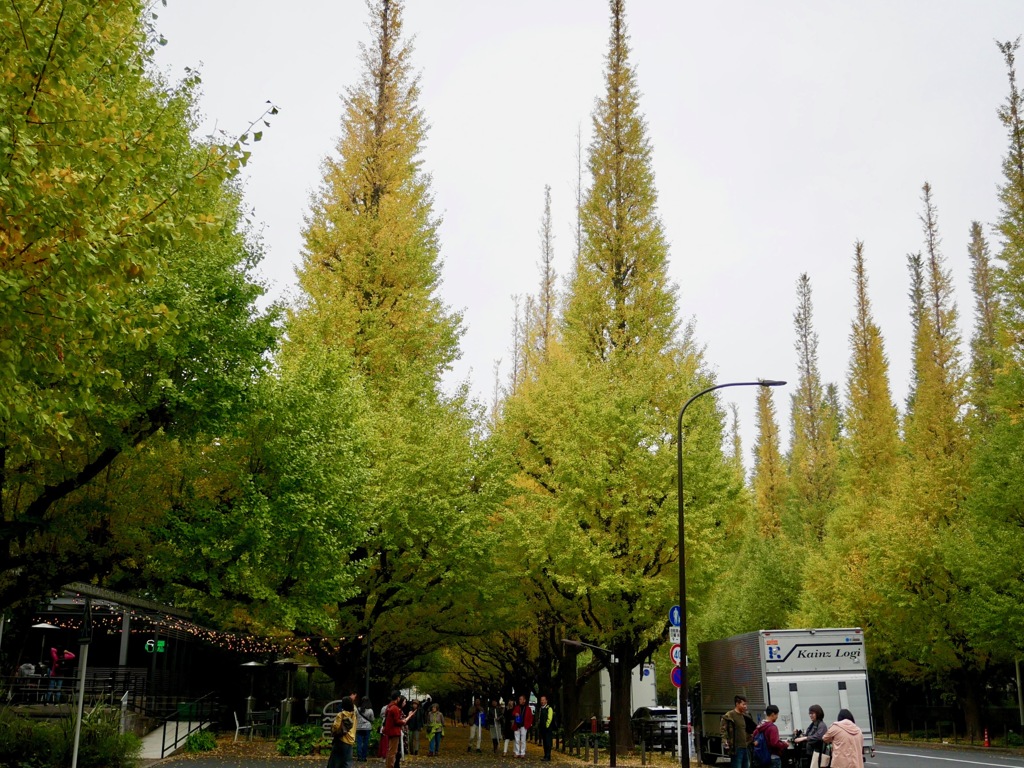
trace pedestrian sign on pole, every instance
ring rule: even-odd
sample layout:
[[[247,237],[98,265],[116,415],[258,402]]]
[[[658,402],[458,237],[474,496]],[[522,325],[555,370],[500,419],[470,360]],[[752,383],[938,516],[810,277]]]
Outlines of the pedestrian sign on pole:
[[[669,612],[669,621],[670,627],[680,627],[681,623],[681,613],[679,605],[673,605]]]
[[[677,644],[681,642],[681,632],[680,627],[677,626],[673,627],[669,627],[669,641],[672,643]]]
[[[682,650],[681,645],[677,644],[672,644],[670,651],[670,656],[674,665],[676,666],[680,666],[682,659]]]

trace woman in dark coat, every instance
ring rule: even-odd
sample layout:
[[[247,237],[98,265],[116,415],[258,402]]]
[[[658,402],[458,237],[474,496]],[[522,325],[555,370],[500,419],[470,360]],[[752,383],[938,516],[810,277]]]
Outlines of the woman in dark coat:
[[[502,735],[504,742],[504,747],[503,754],[507,754],[509,744],[514,738],[514,731],[515,727],[513,715],[515,704],[511,698],[506,704],[502,721]]]

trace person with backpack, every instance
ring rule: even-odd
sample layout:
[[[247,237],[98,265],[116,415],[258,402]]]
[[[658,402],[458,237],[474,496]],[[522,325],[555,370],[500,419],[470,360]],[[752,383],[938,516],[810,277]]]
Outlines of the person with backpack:
[[[539,700],[540,706],[538,712],[537,719],[539,735],[543,746],[544,754],[543,761],[551,762],[551,755],[553,738],[555,727],[555,715],[553,707],[549,706],[547,695],[542,695]]]
[[[765,710],[765,719],[758,725],[753,734],[753,747],[752,751],[753,763],[756,768],[781,768],[781,755],[790,746],[789,742],[781,741],[776,723],[779,713],[779,707],[771,703]]]
[[[723,749],[730,754],[730,768],[750,768],[751,764],[750,749],[752,745],[753,723],[748,713],[748,701],[743,695],[735,695],[734,700],[734,708],[722,716],[720,726],[722,737]]]
[[[356,731],[357,717],[354,705],[350,697],[341,701],[341,711],[336,715],[331,727],[332,743],[332,748],[327,768],[351,768],[352,764],[353,748],[356,738]]]

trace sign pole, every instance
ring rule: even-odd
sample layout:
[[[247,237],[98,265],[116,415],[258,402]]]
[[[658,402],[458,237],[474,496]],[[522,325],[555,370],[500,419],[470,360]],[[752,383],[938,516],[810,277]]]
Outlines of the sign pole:
[[[84,706],[86,671],[88,660],[88,653],[92,635],[91,597],[86,597],[82,628],[79,640],[81,657],[80,662],[79,688],[77,706],[77,717],[75,721],[72,761],[71,768],[77,768]]]

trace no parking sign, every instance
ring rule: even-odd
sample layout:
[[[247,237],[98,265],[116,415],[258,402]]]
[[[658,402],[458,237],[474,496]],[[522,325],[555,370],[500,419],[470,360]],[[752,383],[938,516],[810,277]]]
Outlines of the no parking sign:
[[[673,684],[677,689],[682,687],[682,668],[679,666],[677,666],[672,668],[671,675],[671,679]]]

